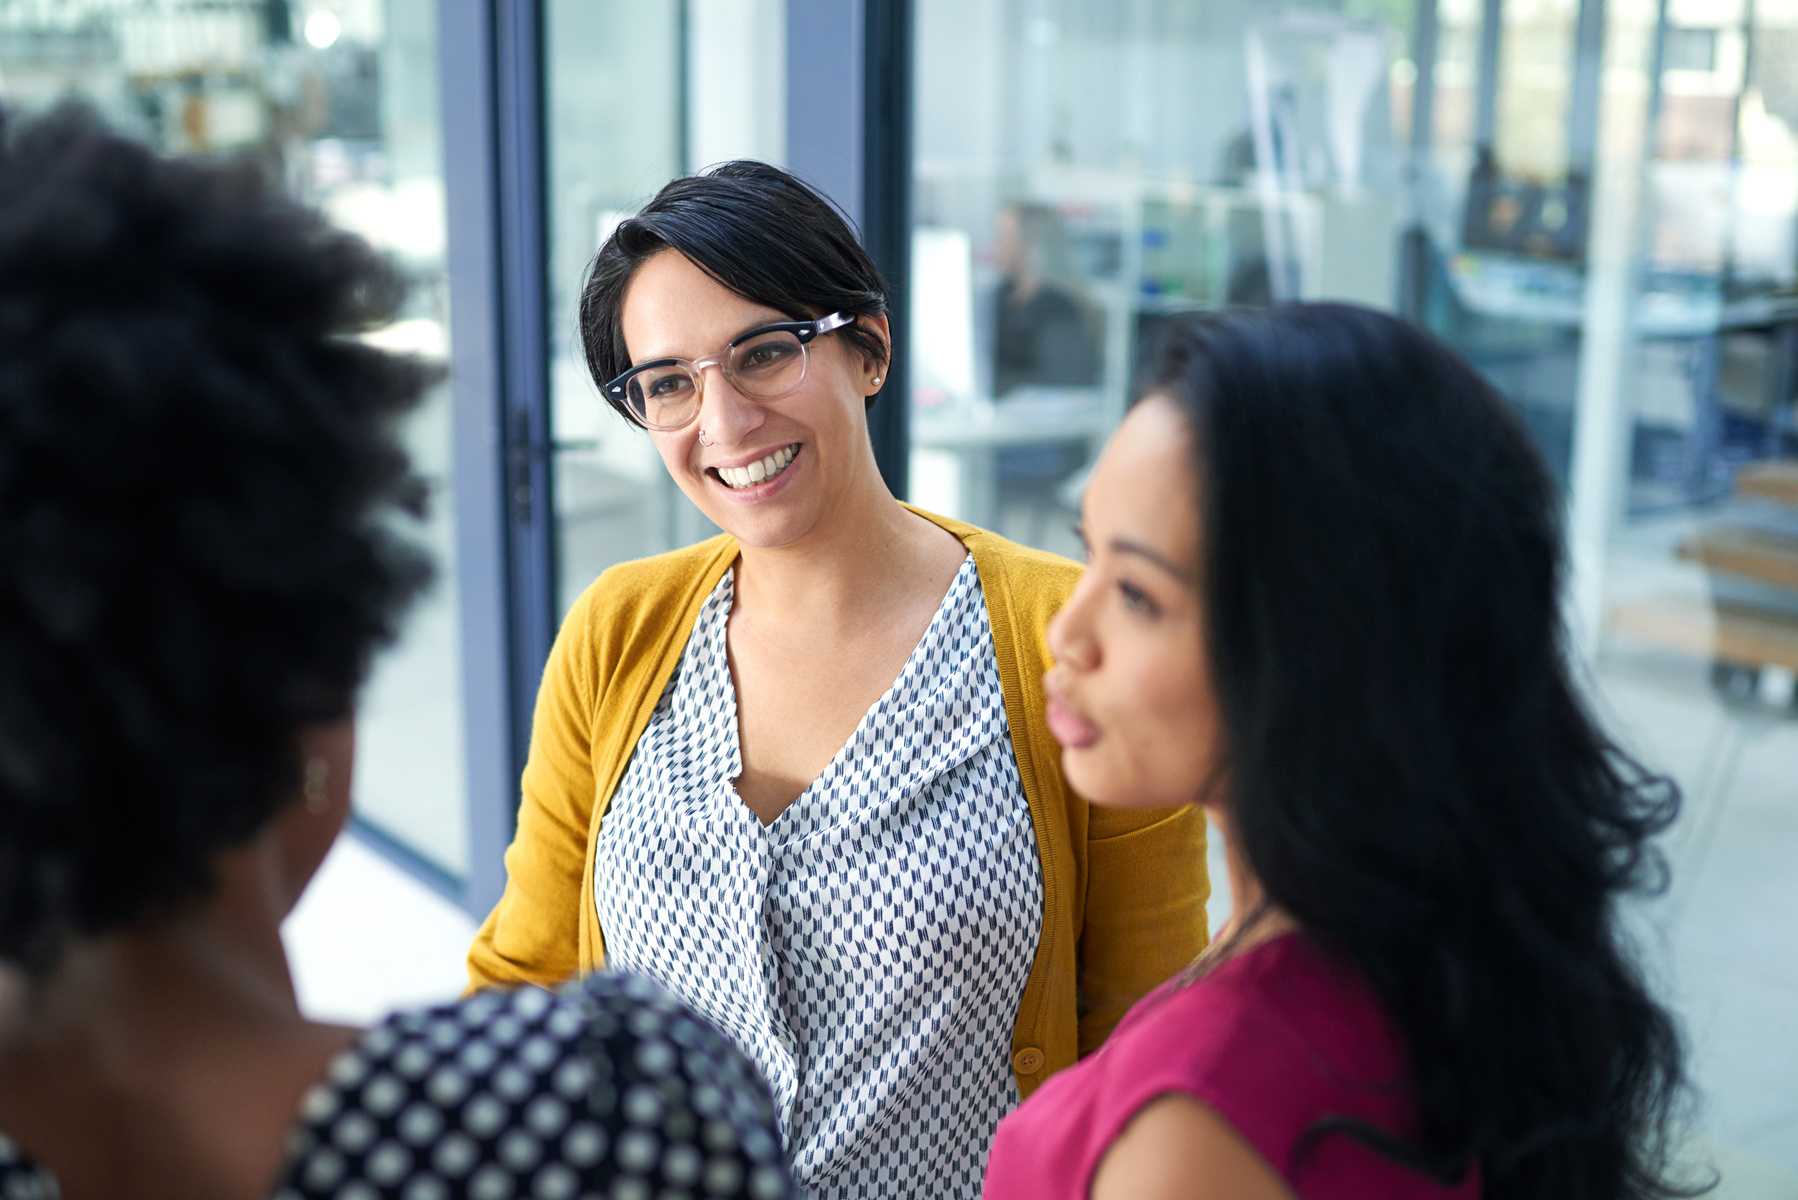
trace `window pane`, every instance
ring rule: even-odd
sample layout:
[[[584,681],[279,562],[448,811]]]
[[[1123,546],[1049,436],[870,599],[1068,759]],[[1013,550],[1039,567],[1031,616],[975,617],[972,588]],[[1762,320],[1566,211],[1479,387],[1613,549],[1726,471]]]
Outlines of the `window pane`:
[[[1798,215],[1798,112],[1790,85],[1798,19],[1779,6],[1668,4],[1660,77],[1655,77],[1656,5],[1614,3],[1582,43],[1578,3],[1503,4],[1498,63],[1481,63],[1477,50],[1483,5],[1460,0],[1442,38],[1475,49],[1437,67],[1435,157],[1424,179],[1433,246],[1427,316],[1514,401],[1567,491],[1574,573],[1568,616],[1590,664],[1596,704],[1623,742],[1682,785],[1686,809],[1664,844],[1673,873],[1669,895],[1641,907],[1669,997],[1685,1020],[1699,1092],[1699,1151],[1713,1156],[1732,1195],[1798,1195],[1798,1124],[1784,1080],[1798,1067],[1798,1033],[1782,1018],[1798,985],[1787,913],[1798,907],[1798,885],[1784,865],[1798,850],[1790,809],[1798,772],[1798,437],[1794,433],[1794,220]],[[1479,79],[1496,66],[1490,159],[1479,155]]]
[[[72,93],[89,101],[118,128],[172,154],[248,155],[289,183],[294,193],[397,259],[416,283],[402,320],[370,336],[383,345],[441,360],[447,357],[447,298],[434,0],[347,0],[330,4],[229,0],[162,0],[128,5],[97,0],[68,0],[58,4],[0,4],[0,97],[8,104],[36,110]],[[430,546],[440,565],[437,586],[408,620],[400,642],[379,660],[361,703],[356,786],[357,812],[444,871],[460,875],[467,865],[458,625],[450,464],[449,391],[440,386],[405,430],[417,467],[433,484],[432,517],[412,533]]]

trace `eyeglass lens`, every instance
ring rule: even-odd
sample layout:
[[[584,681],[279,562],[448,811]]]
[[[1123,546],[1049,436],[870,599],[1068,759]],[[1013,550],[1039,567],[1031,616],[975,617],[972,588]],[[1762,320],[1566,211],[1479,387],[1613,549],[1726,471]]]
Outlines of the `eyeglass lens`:
[[[806,364],[805,347],[792,332],[771,331],[729,348],[721,357],[722,371],[740,393],[752,399],[769,400],[789,393],[803,380]],[[682,362],[649,367],[630,377],[627,390],[628,402],[644,423],[652,428],[669,429],[684,427],[698,411],[702,375],[690,364]]]

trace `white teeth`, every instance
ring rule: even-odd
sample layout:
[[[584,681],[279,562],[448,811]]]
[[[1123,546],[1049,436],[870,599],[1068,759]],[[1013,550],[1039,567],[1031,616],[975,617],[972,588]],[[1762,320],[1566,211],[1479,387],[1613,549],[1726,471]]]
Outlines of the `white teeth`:
[[[734,489],[742,488],[772,478],[780,473],[791,463],[796,455],[797,449],[796,445],[783,448],[746,467],[716,468],[720,479],[728,486]]]

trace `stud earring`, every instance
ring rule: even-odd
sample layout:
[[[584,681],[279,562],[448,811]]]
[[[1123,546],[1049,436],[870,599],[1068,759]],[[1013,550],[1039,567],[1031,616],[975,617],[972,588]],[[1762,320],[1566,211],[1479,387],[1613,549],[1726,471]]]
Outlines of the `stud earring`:
[[[305,806],[308,812],[315,816],[325,815],[330,807],[327,793],[330,771],[328,762],[321,758],[311,758],[306,763],[303,790]]]
[[[881,377],[874,377],[872,381],[873,385],[879,387],[882,381]]]

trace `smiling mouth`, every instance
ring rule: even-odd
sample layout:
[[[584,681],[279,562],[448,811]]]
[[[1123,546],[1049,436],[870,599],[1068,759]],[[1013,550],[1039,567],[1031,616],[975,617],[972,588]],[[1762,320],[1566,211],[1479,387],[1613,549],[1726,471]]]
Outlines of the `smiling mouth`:
[[[736,490],[746,488],[771,480],[785,471],[795,459],[801,444],[795,443],[782,448],[757,461],[742,467],[725,467],[711,468],[710,472],[729,489]]]

